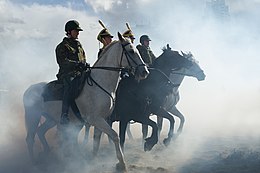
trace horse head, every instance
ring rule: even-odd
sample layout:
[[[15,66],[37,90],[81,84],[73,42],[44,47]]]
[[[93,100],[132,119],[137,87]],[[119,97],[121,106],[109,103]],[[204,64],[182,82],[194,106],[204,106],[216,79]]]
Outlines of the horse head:
[[[205,76],[204,72],[199,65],[199,62],[195,60],[195,59],[191,53],[191,52],[186,53],[182,52],[181,52],[184,58],[185,58],[191,62],[192,64],[189,68],[185,68],[184,70],[184,74],[188,76],[192,76],[197,78],[198,81],[201,81],[205,79],[206,75]]]
[[[120,66],[125,67],[130,67],[130,72],[134,75],[137,80],[144,79],[148,76],[149,72],[147,67],[142,59],[139,54],[137,50],[133,44],[131,43],[129,39],[125,39],[118,31],[118,37],[123,49],[122,56],[120,62]]]
[[[189,59],[183,57],[178,51],[172,51],[168,43],[167,46],[163,48],[163,52],[155,61],[153,65],[153,67],[159,69],[164,72],[168,77],[172,71],[173,70],[179,69],[185,67],[187,68],[191,66],[192,64],[192,62],[188,60]]]

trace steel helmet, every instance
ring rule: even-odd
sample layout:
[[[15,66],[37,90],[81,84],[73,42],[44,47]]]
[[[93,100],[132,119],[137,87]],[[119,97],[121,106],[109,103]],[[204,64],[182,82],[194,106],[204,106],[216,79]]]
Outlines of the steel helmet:
[[[144,41],[151,41],[151,40],[148,35],[142,35],[140,38],[140,42],[142,45]]]
[[[98,33],[97,40],[100,40],[98,41],[102,42],[102,38],[106,36],[110,36],[112,39],[113,37],[106,28],[104,29],[102,29],[99,34]]]
[[[81,27],[80,27],[78,22],[75,20],[72,20],[68,21],[65,25],[65,31],[68,32],[74,30],[83,31]]]

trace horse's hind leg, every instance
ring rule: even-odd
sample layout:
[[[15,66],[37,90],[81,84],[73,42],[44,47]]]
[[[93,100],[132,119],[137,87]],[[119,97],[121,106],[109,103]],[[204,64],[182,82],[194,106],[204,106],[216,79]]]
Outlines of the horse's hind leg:
[[[47,141],[45,137],[46,132],[50,129],[56,125],[56,122],[47,116],[46,117],[45,115],[46,119],[43,124],[40,125],[38,129],[37,134],[43,146],[44,152],[44,153],[48,153],[50,150],[50,148]]]
[[[142,136],[143,134],[142,138],[143,140],[147,138],[148,130],[148,125],[144,124],[142,124]]]
[[[84,125],[85,127],[85,133],[84,138],[82,144],[84,146],[88,143],[89,139],[89,134],[91,125],[90,124],[86,122]]]
[[[38,125],[40,121],[41,116],[37,114],[39,114],[39,112],[33,112],[29,110],[28,111],[26,107],[25,110],[25,121],[27,132],[26,141],[29,154],[30,157],[32,162],[35,162],[33,147],[34,148],[34,141],[38,126]]]
[[[113,141],[115,145],[116,153],[117,157],[119,161],[119,163],[117,165],[117,169],[124,170],[126,170],[126,167],[124,158],[122,150],[119,143],[119,137],[117,133],[113,130],[103,118],[99,117],[95,116],[97,117],[90,117],[88,120],[89,123],[93,125],[101,131],[107,134]]]
[[[100,146],[101,135],[102,133],[98,128],[94,127],[94,133],[93,148],[93,155],[96,156]]]
[[[130,129],[130,122],[128,122],[127,125],[126,129],[127,135],[130,140],[133,140],[133,136]]]
[[[158,137],[160,140],[160,136],[162,128],[163,122],[163,118],[159,116],[157,116],[157,120],[158,132]]]
[[[130,124],[126,121],[122,121],[122,119],[119,124],[119,131],[120,141],[120,145],[122,149],[123,152],[124,150],[125,136],[127,125],[128,125]]]

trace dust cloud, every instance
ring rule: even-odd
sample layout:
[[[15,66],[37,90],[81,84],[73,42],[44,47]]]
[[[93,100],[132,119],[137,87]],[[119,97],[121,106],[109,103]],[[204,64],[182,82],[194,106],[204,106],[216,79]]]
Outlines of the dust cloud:
[[[102,4],[92,3],[95,1],[85,1],[89,8],[94,8],[91,15],[83,10],[75,10],[69,6],[53,5],[19,5],[10,1],[1,1],[0,21],[4,25],[0,26],[1,76],[0,109],[1,114],[0,121],[0,172],[11,173],[24,173],[47,172],[58,173],[105,172],[110,173],[115,172],[115,165],[117,161],[114,146],[109,144],[107,137],[103,136],[100,150],[97,158],[91,158],[93,129],[91,129],[90,139],[86,146],[80,146],[79,152],[68,157],[62,157],[56,138],[56,128],[51,129],[47,134],[48,140],[52,146],[52,151],[47,159],[41,154],[42,148],[37,137],[35,139],[35,149],[38,157],[38,163],[34,165],[30,161],[25,143],[26,131],[24,124],[22,97],[25,90],[33,83],[54,80],[57,72],[57,66],[55,61],[54,48],[61,40],[63,36],[63,25],[69,19],[78,19],[84,30],[80,35],[80,39],[89,57],[89,62],[94,63],[98,49],[96,35],[101,29],[97,23],[99,17],[103,20],[115,36],[117,31],[123,32],[125,28],[125,22],[129,22],[136,36],[136,44],[138,44],[138,38],[143,34],[148,34],[151,38],[151,48],[158,57],[162,53],[161,48],[169,43],[172,49],[190,51],[199,62],[206,75],[205,81],[198,81],[194,78],[186,77],[180,88],[181,101],[176,105],[186,118],[183,133],[166,148],[161,141],[166,137],[168,129],[168,122],[164,121],[163,131],[158,144],[149,152],[144,152],[141,137],[141,128],[139,124],[133,124],[131,128],[134,138],[133,142],[127,138],[125,149],[125,157],[129,173],[134,172],[180,173],[201,172],[257,172],[260,158],[259,154],[260,148],[259,118],[260,106],[259,50],[260,40],[258,19],[260,14],[257,10],[260,5],[257,1],[251,2],[244,1],[240,3],[231,0],[225,1],[229,8],[229,17],[221,20],[215,16],[207,16],[205,11],[206,5],[205,1],[196,1],[192,0],[180,2],[167,0],[163,1],[137,1],[116,3],[112,1],[103,8]],[[79,142],[82,142],[84,131],[82,130],[79,136]],[[180,123],[176,117],[176,128]],[[114,129],[118,130],[118,125],[114,124]],[[118,13],[122,14],[119,18]]]

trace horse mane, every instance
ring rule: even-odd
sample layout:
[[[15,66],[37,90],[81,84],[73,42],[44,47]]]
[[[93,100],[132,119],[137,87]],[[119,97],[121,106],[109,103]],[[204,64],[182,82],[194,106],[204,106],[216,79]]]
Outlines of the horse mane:
[[[101,58],[103,54],[107,52],[108,49],[109,51],[110,47],[112,47],[116,42],[117,44],[118,40],[115,40],[113,41],[108,45],[105,47],[100,56]]]
[[[185,51],[171,50],[171,46],[170,48],[169,44],[168,44],[162,48],[163,53],[165,53],[170,52],[170,51],[179,55],[187,59],[192,62],[199,63],[198,61],[194,59],[193,54],[189,51]]]
[[[94,64],[96,64],[101,58],[102,60],[103,55],[114,45],[119,42],[119,40],[115,40],[113,41],[108,45],[107,45],[101,53],[99,57]]]

